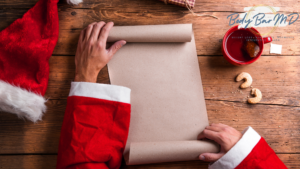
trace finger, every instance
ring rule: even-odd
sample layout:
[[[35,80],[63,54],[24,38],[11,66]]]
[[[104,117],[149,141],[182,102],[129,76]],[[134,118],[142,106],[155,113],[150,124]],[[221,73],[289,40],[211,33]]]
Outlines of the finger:
[[[216,161],[221,158],[224,154],[225,153],[204,153],[200,155],[199,158],[199,159],[203,161],[212,162]]]
[[[224,127],[228,127],[230,126],[220,123],[213,123],[209,126],[213,126]]]
[[[96,41],[97,41],[101,30],[105,24],[106,23],[102,21],[100,22],[99,22],[93,25],[92,34],[91,32],[90,40],[93,39]]]
[[[207,126],[205,129],[217,132],[223,131],[221,130],[225,127],[215,126]]]
[[[86,29],[83,29],[80,34],[78,42],[77,47],[76,53],[80,51],[82,49],[83,41],[83,40],[85,36]],[[75,56],[76,58],[76,55]]]
[[[82,42],[85,36],[86,28],[82,30],[80,34],[78,42]]]
[[[122,40],[120,41],[119,41],[113,44],[108,50],[109,57],[110,55],[112,57],[120,48],[126,44],[126,41]]]
[[[113,22],[110,22],[106,24],[101,30],[101,32],[99,38],[99,43],[106,45],[104,44],[106,44],[109,33],[114,24]]]
[[[218,144],[219,140],[218,134],[217,132],[205,129],[198,135],[198,139],[201,139],[208,138],[208,139],[216,141]]]
[[[87,40],[85,41],[89,40],[93,27],[93,26],[97,23],[95,22],[93,23],[87,26],[89,27],[86,28],[85,37],[84,39]]]

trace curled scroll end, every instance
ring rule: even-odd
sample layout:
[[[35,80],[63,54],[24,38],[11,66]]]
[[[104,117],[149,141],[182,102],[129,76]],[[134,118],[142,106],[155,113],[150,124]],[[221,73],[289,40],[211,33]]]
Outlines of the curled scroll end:
[[[129,165],[138,165],[143,164],[160,163],[166,162],[185,161],[198,160],[199,155],[203,153],[215,153],[219,152],[219,147],[216,143],[208,141],[196,140],[191,140],[189,141],[174,141],[152,142],[137,142],[131,143],[129,156],[128,163],[126,162]]]
[[[129,158],[130,150],[128,151],[124,151],[123,157],[125,161],[126,165],[129,165]]]

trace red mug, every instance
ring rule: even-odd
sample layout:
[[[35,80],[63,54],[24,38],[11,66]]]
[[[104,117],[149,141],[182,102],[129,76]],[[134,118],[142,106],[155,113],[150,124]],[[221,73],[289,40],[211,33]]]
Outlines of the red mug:
[[[242,28],[238,29],[238,25],[236,25],[228,30],[225,35],[223,39],[222,47],[222,51],[223,55],[227,61],[234,65],[238,66],[250,64],[254,62],[260,57],[262,53],[264,48],[264,44],[272,41],[272,37],[268,36],[269,37],[262,37],[260,33],[254,28]],[[258,42],[256,43],[259,47],[259,50],[258,54],[254,57],[252,59],[249,55],[248,58],[246,53],[242,50],[245,40],[252,40]]]

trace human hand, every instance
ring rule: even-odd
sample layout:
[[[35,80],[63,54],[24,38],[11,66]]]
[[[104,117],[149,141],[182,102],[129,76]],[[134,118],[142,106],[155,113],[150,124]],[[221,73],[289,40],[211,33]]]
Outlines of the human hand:
[[[115,43],[108,49],[106,49],[106,44],[109,33],[114,24],[113,22],[106,23],[104,22],[97,22],[99,23],[94,22],[84,29],[81,32],[78,43],[77,50],[75,57],[76,72],[74,81],[81,82],[91,82],[96,83],[98,74],[105,65],[110,61],[113,56],[122,46],[126,44],[126,41],[122,40]]]
[[[229,151],[242,137],[242,133],[231,127],[223,124],[214,124],[214,123],[209,126],[208,126],[199,134],[198,139],[202,139],[206,138],[212,140],[216,142],[221,145],[220,152],[218,153],[204,153],[199,156],[199,159],[205,161],[211,162],[216,161],[219,159]]]

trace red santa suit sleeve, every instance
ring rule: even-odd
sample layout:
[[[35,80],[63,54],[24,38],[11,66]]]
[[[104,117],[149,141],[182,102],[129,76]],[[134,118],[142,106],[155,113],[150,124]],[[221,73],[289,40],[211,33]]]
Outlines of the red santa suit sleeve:
[[[252,128],[248,127],[242,132],[243,134],[242,138],[223,156],[218,160],[209,166],[209,169],[287,169],[283,162],[277,157],[276,153],[272,150],[264,139]]]
[[[67,101],[67,105],[62,126],[57,161],[57,169],[107,169],[118,169],[121,164],[123,151],[127,141],[130,118],[130,89],[125,87],[93,83],[79,82],[72,82],[69,96]]]

